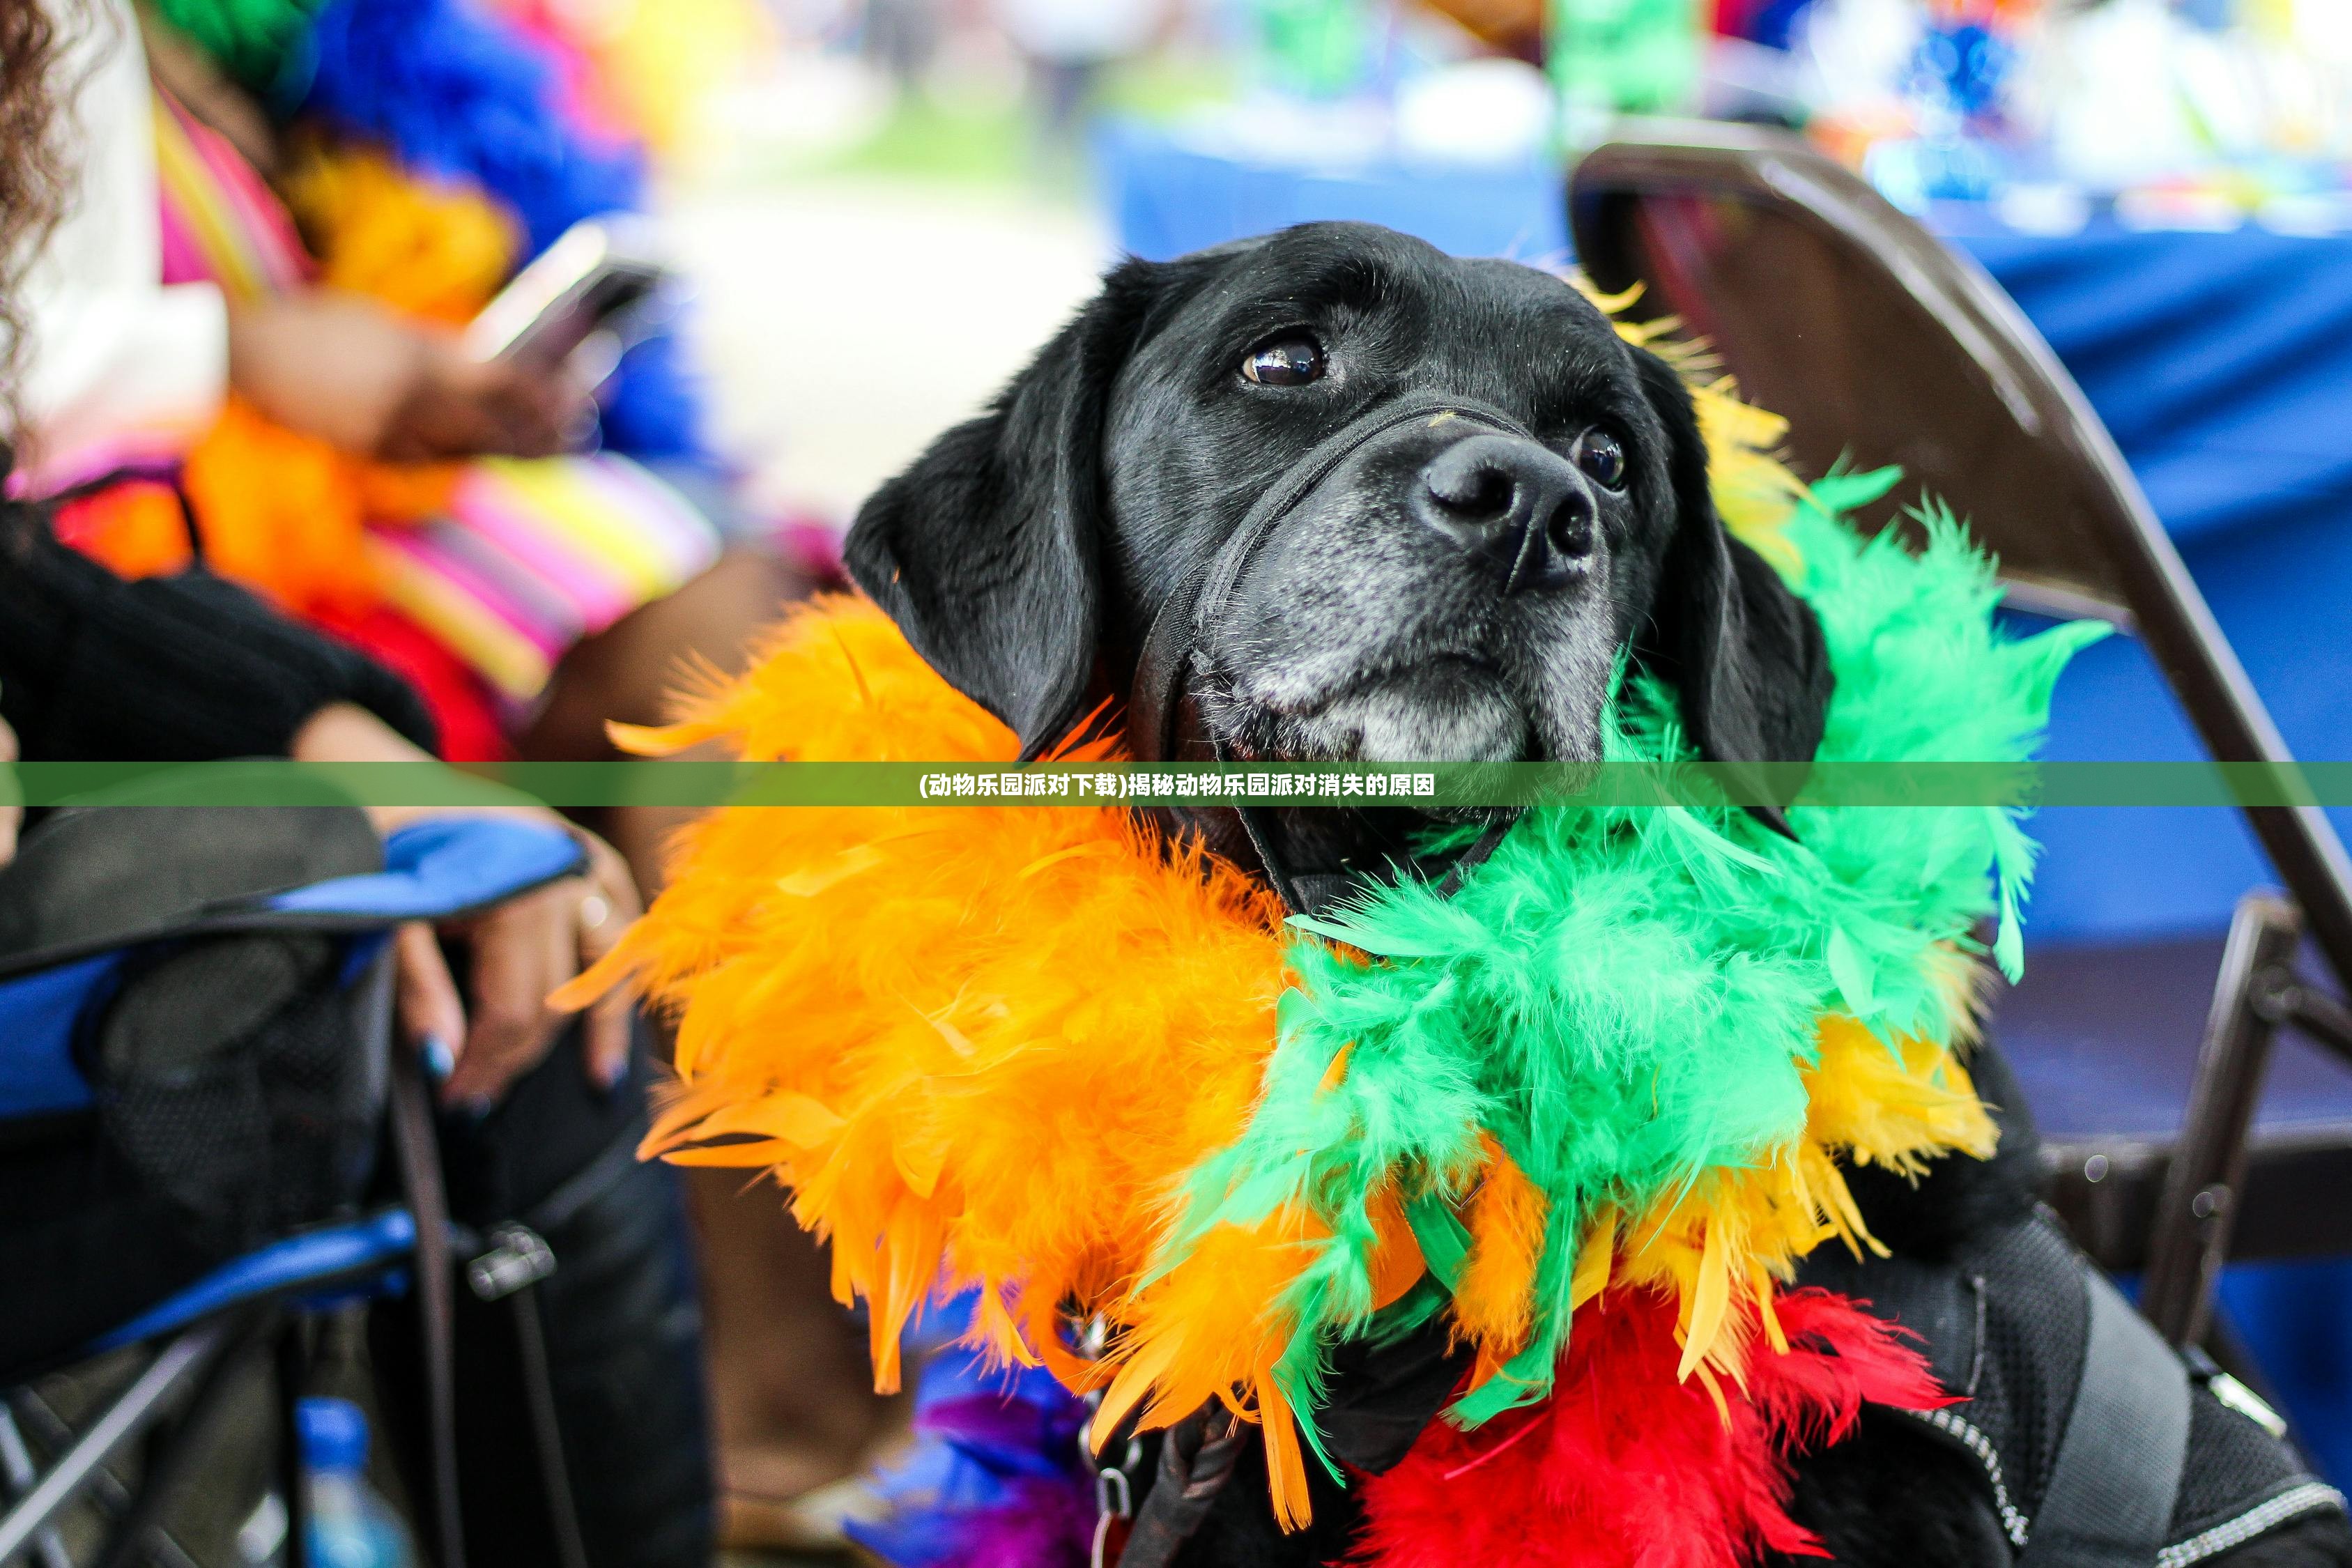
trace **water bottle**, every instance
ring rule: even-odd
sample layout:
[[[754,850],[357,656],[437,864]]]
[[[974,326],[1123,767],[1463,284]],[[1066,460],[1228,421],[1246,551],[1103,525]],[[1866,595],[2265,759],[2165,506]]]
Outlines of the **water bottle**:
[[[415,1558],[407,1532],[388,1505],[364,1479],[370,1436],[367,1419],[358,1406],[344,1399],[312,1397],[298,1402],[297,1425],[309,1503],[307,1546],[311,1568],[414,1568]]]

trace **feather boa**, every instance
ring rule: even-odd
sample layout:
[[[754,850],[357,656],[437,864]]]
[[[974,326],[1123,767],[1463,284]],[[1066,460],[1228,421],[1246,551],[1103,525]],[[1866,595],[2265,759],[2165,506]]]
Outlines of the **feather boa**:
[[[1171,1280],[1231,1237],[1310,1215],[1328,1234],[1303,1239],[1307,1262],[1253,1322],[1203,1300],[1140,1319],[1103,1408],[1115,1417],[1148,1395],[1152,1416],[1209,1398],[1236,1368],[1193,1347],[1270,1327],[1280,1343],[1272,1370],[1288,1405],[1314,1405],[1328,1344],[1373,1326],[1393,1250],[1412,1247],[1455,1298],[1456,1330],[1478,1347],[1480,1377],[1454,1415],[1469,1426],[1548,1393],[1574,1309],[1613,1278],[1665,1288],[1681,1301],[1679,1373],[1743,1376],[1750,1340],[1783,1343],[1772,1312],[1773,1281],[1826,1235],[1864,1242],[1838,1160],[1906,1165],[1951,1148],[1989,1154],[1991,1132],[1950,1050],[1965,1024],[1971,927],[1996,913],[2010,952],[2032,851],[2009,813],[1959,807],[1908,811],[1797,810],[1795,844],[1731,816],[1659,808],[1533,813],[1451,902],[1416,883],[1370,892],[1339,917],[1300,924],[1343,945],[1298,944],[1277,1046],[1244,1133],[1188,1177],[1181,1216],[1151,1267]],[[2013,645],[1994,635],[1990,574],[1949,520],[1932,516],[1917,558],[1886,537],[1864,547],[1814,508],[1801,507],[1785,536],[1805,563],[1800,586],[1821,614],[1838,681],[1820,755],[1829,760],[2014,759],[2038,736],[2054,677],[2094,628],[2063,628]],[[1612,756],[1660,761],[1685,754],[1671,691],[1637,680],[1620,697]],[[1861,500],[1871,486],[1851,478],[1823,487],[1830,501]]]
[[[1897,1332],[1842,1298],[1813,1289],[1784,1294],[1776,1308],[1789,1349],[1754,1359],[1736,1398],[1678,1381],[1673,1374],[1682,1336],[1671,1301],[1653,1292],[1617,1288],[1591,1306],[1560,1367],[1559,1395],[1474,1433],[1433,1422],[1402,1464],[1363,1485],[1364,1524],[1355,1557],[1371,1568],[1452,1568],[1460,1563],[1511,1563],[1517,1568],[1722,1568],[1769,1550],[1790,1555],[1823,1555],[1817,1539],[1786,1515],[1790,1453],[1837,1442],[1850,1430],[1864,1402],[1927,1410],[1950,1402]],[[1465,1507],[1465,1489],[1475,1489],[1479,1506]]]
[[[1923,1410],[1950,1403],[1894,1330],[1845,1300],[1815,1289],[1791,1293],[1778,1307],[1790,1352],[1759,1359],[1739,1400],[1676,1378],[1674,1308],[1656,1293],[1619,1288],[1596,1301],[1561,1370],[1559,1393],[1540,1406],[1500,1418],[1477,1435],[1433,1423],[1402,1463],[1381,1476],[1351,1476],[1362,1497],[1362,1530],[1349,1560],[1360,1568],[1451,1568],[1461,1563],[1509,1563],[1529,1568],[1725,1568],[1768,1548],[1790,1555],[1819,1554],[1818,1540],[1787,1515],[1788,1455],[1841,1440],[1865,1402]],[[1082,1568],[1096,1524],[1089,1474],[1076,1440],[1088,1407],[1037,1370],[991,1369],[975,1351],[945,1345],[925,1363],[916,1391],[915,1448],[877,1482],[887,1521],[852,1528],[856,1541],[896,1568]],[[1478,1505],[1465,1508],[1465,1487],[1475,1489]]]
[[[521,235],[513,218],[470,186],[411,174],[377,149],[363,146],[330,148],[313,142],[280,183],[280,193],[315,250],[319,284],[374,298],[408,317],[461,327],[478,313],[510,275],[521,255]]]
[[[682,838],[670,889],[573,997],[628,976],[679,1016],[678,1086],[646,1146],[685,1163],[773,1167],[803,1222],[830,1236],[836,1294],[869,1300],[877,1383],[895,1386],[898,1334],[933,1287],[978,1289],[974,1342],[1104,1395],[1102,1430],[1129,1411],[1158,1426],[1215,1398],[1263,1423],[1277,1513],[1299,1523],[1324,1358],[1336,1339],[1445,1312],[1477,1368],[1452,1418],[1463,1429],[1546,1398],[1597,1300],[1664,1303],[1664,1325],[1624,1342],[1738,1432],[1751,1469],[1809,1421],[1833,1430],[1836,1412],[1805,1390],[1781,1279],[1824,1238],[1871,1246],[1838,1172],[1841,1160],[1911,1169],[1948,1152],[1988,1154],[1994,1133],[1954,1053],[1968,1027],[1976,922],[1998,914],[2008,963],[2032,850],[2011,815],[1990,807],[1796,811],[1793,844],[1727,810],[1558,810],[1530,814],[1450,904],[1414,886],[1374,891],[1331,921],[1282,923],[1267,894],[1231,868],[1170,852],[1118,809],[995,807],[719,812]],[[2021,759],[2038,734],[2058,670],[2100,628],[2063,627],[2016,644],[1995,633],[1991,572],[1948,517],[1928,516],[1924,552],[1859,540],[1832,518],[1892,481],[1847,476],[1809,492],[1780,479],[1746,496],[1748,519],[1821,615],[1838,679],[1823,759]],[[869,605],[836,600],[788,621],[749,677],[709,694],[650,750],[727,736],[750,758],[1010,760],[1013,737],[935,676]],[[1670,691],[1636,679],[1616,696],[1613,756],[1660,759],[1685,754]],[[1770,473],[1750,443],[1760,427],[1716,389],[1717,489]],[[1082,1362],[1062,1337],[1072,1309],[1118,1330],[1105,1361]],[[1775,1540],[1772,1519],[1742,1502],[1726,1540]],[[1783,1384],[1813,1416],[1774,1415]]]
[[[267,91],[278,80],[290,58],[299,54],[320,0],[154,0],[155,9],[165,21],[196,45],[236,81],[251,90]]]

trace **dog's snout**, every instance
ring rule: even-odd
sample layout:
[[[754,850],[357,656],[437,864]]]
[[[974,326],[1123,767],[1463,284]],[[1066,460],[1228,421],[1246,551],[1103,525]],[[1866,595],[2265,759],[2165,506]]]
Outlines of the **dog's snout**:
[[[1591,495],[1572,463],[1531,439],[1495,433],[1473,437],[1451,445],[1423,468],[1411,503],[1417,519],[1492,567],[1506,592],[1562,581],[1591,550],[1595,508]]]

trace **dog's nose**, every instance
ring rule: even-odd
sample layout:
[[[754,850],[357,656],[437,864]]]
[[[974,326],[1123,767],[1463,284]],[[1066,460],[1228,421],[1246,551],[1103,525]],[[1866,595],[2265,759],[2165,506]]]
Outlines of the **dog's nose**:
[[[1592,548],[1595,507],[1591,495],[1572,463],[1531,439],[1497,433],[1471,437],[1446,448],[1424,467],[1410,503],[1418,520],[1486,563],[1501,580],[1505,593],[1562,580]]]

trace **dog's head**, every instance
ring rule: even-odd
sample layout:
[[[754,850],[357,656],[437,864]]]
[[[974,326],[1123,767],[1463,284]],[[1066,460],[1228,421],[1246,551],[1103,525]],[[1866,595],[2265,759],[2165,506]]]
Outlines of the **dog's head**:
[[[1126,262],[983,416],[951,430],[865,506],[846,542],[849,571],[946,679],[1013,727],[1028,757],[1048,750],[1103,695],[1127,696],[1146,632],[1172,601],[1190,616],[1192,586],[1222,553],[1229,588],[1201,604],[1186,674],[1207,737],[1239,757],[1308,761],[1597,760],[1602,707],[1616,663],[1628,651],[1678,683],[1690,737],[1713,762],[1810,761],[1820,738],[1831,680],[1818,623],[1759,556],[1727,533],[1709,502],[1706,458],[1688,395],[1666,363],[1622,340],[1599,310],[1555,276],[1504,261],[1455,259],[1405,236],[1367,226],[1324,223],[1161,264]],[[1425,412],[1384,426],[1379,414],[1411,398]],[[1247,519],[1255,535],[1238,556],[1224,548]]]

